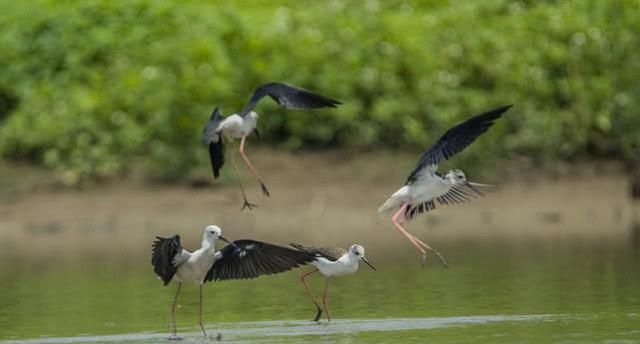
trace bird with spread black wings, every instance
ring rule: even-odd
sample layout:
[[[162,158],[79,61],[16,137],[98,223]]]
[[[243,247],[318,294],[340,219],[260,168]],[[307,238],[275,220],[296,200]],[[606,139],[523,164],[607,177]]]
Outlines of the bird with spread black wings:
[[[154,271],[166,286],[173,280],[177,280],[178,285],[171,310],[173,325],[173,339],[178,339],[175,320],[175,311],[179,293],[183,282],[194,282],[200,284],[199,323],[205,338],[206,334],[202,320],[202,285],[209,281],[219,281],[235,279],[251,279],[259,276],[283,272],[312,262],[315,258],[312,254],[263,242],[251,240],[238,240],[230,242],[222,236],[222,230],[216,225],[207,225],[204,230],[201,246],[197,251],[189,252],[182,247],[180,236],[176,235],[167,238],[157,237],[152,246],[152,257],[151,261]],[[229,244],[220,250],[215,251],[215,242],[219,239]]]
[[[437,173],[438,165],[466,148],[482,134],[486,132],[503,113],[512,106],[508,105],[474,116],[450,129],[433,145],[424,153],[402,187],[398,190],[377,210],[381,212],[400,208],[392,217],[393,225],[422,253],[423,263],[426,258],[426,249],[437,255],[444,266],[448,266],[444,256],[403,228],[400,223],[412,219],[415,215],[435,209],[435,201],[442,205],[461,203],[484,195],[479,188],[490,186],[483,184],[469,182],[463,171],[456,169],[450,170],[443,176]]]
[[[269,191],[256,170],[245,154],[244,150],[246,138],[254,131],[258,134],[256,127],[258,116],[254,109],[260,100],[268,96],[282,106],[291,109],[336,108],[341,102],[324,96],[305,89],[277,82],[271,82],[259,86],[251,96],[248,103],[239,113],[235,113],[225,118],[217,106],[213,111],[203,130],[202,140],[208,147],[214,178],[216,180],[225,161],[224,150],[224,140],[240,139],[239,153],[256,179],[260,183],[263,194],[269,196]],[[238,178],[238,183],[244,200],[243,208],[253,209],[256,205],[248,201],[242,184]],[[237,179],[237,166],[232,155],[231,162]]]

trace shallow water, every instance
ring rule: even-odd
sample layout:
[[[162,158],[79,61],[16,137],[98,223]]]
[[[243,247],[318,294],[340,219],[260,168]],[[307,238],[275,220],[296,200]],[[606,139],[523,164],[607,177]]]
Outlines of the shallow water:
[[[75,192],[36,192],[0,202],[0,342],[40,343],[113,342],[149,343],[166,341],[170,334],[170,306],[176,285],[164,287],[152,273],[149,254],[153,236],[180,233],[187,249],[199,245],[202,227],[208,223],[220,224],[229,239],[251,238],[284,244],[292,240],[311,245],[343,246],[356,242],[365,245],[367,256],[379,270],[374,272],[364,264],[356,274],[330,280],[328,296],[332,322],[311,323],[315,310],[297,276],[310,268],[249,280],[207,284],[205,290],[204,317],[210,338],[204,341],[197,326],[198,287],[187,284],[180,295],[177,322],[184,343],[214,341],[219,333],[226,342],[277,343],[424,343],[484,343],[640,343],[640,206],[629,199],[626,179],[618,177],[604,178],[599,176],[546,181],[534,179],[501,188],[471,203],[438,209],[407,224],[408,229],[447,256],[450,268],[443,268],[433,256],[424,268],[415,249],[395,232],[387,218],[377,216],[374,211],[404,176],[390,176],[368,160],[326,170],[326,160],[303,156],[279,161],[276,167],[286,166],[288,173],[267,172],[273,192],[271,199],[259,198],[262,206],[250,212],[238,212],[241,201],[231,182],[208,189],[119,187]],[[315,275],[309,278],[317,297],[321,294],[323,279]],[[252,198],[260,191],[248,181]],[[311,184],[304,184],[311,171],[316,171]],[[310,159],[301,171],[299,160]]]
[[[451,266],[446,270],[433,259],[423,268],[413,251],[387,256],[382,248],[368,250],[369,256],[378,266],[377,273],[363,265],[356,275],[331,280],[329,288],[329,305],[333,321],[311,322],[315,311],[297,278],[299,271],[247,281],[232,281],[206,285],[204,318],[212,342],[219,333],[225,341],[274,343],[287,342],[423,342],[427,339],[437,342],[587,342],[640,343],[640,255],[633,239],[604,237],[598,240],[574,238],[550,240],[536,239],[506,240],[492,239],[465,241],[455,240],[444,242],[439,248],[448,255]],[[152,276],[146,255],[121,255],[117,257],[96,257],[83,260],[50,259],[2,265],[0,285],[0,340],[23,343],[120,342],[144,343],[163,341],[170,336],[169,306],[176,286],[164,287]],[[203,342],[197,323],[197,286],[183,287],[178,312],[179,333],[186,342]],[[321,292],[322,278],[310,278],[315,291]]]

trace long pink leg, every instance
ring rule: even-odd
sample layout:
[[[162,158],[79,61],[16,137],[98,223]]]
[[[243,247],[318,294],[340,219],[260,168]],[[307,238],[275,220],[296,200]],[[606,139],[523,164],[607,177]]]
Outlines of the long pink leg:
[[[448,265],[445,258],[437,251],[410,233],[400,225],[400,221],[398,221],[399,216],[403,215],[405,210],[409,205],[408,201],[392,216],[392,221],[395,227],[404,235],[408,238],[411,242],[423,255],[423,259],[426,258],[426,251],[423,249],[427,249],[437,255],[443,265],[447,267]]]
[[[322,310],[316,300],[310,288],[304,279],[308,276],[314,273],[319,271],[316,267],[315,269],[311,271],[300,276],[300,280],[303,284],[305,287],[312,300],[312,301],[317,308],[317,313],[315,319],[314,317],[314,321],[318,321],[322,313]]]
[[[233,166],[234,175],[239,186],[240,187],[243,198],[244,203],[241,209],[242,210],[246,209],[244,208],[249,208],[250,211],[253,207],[257,207],[257,205],[252,203],[248,202],[245,192],[244,188],[239,178],[238,168],[235,159],[234,155],[232,154],[231,158],[232,168]]]
[[[327,292],[328,286],[328,277],[325,277],[325,283],[323,291],[323,295],[322,300],[325,312],[326,312],[327,320],[330,321],[331,321],[329,312],[328,307],[326,301]]]
[[[206,332],[203,325],[202,316],[203,299],[202,284],[200,286],[200,291],[199,318],[199,324],[202,330],[204,336],[206,339]]]
[[[403,213],[410,203],[406,202],[400,207],[400,208],[392,217],[392,222],[398,231],[406,237],[407,237],[412,244],[424,255],[426,254],[426,251],[415,241],[415,237],[412,235],[402,227],[398,221],[398,217],[403,214]]]
[[[175,313],[178,297],[181,287],[181,283],[178,283],[178,285],[175,296],[174,301],[171,308],[172,312],[173,330],[173,338],[177,338],[177,334],[176,323]]]
[[[246,136],[242,136],[239,151],[245,162],[250,169],[254,176],[260,184],[263,192],[266,196],[270,196],[270,194],[268,190],[262,180],[244,152],[244,143],[245,145]]]

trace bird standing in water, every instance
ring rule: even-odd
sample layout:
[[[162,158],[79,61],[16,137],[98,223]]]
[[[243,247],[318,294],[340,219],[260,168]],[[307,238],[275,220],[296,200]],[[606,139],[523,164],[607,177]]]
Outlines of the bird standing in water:
[[[253,110],[262,98],[268,96],[285,108],[296,109],[329,108],[336,108],[341,102],[307,90],[282,83],[272,82],[261,85],[255,90],[248,103],[239,113],[235,113],[224,119],[218,107],[214,109],[203,130],[203,142],[209,146],[209,152],[214,178],[217,179],[224,162],[224,139],[240,139],[239,153],[256,179],[260,183],[263,194],[270,197],[269,191],[255,168],[245,154],[245,140],[254,131],[259,135],[256,129],[258,114]],[[237,179],[244,199],[244,203],[241,209],[247,208],[251,209],[257,205],[248,202],[242,183]],[[238,179],[237,167],[233,155],[231,160],[234,173]]]
[[[317,309],[317,313],[313,321],[318,321],[322,314],[322,310],[305,280],[306,277],[318,271],[325,276],[325,281],[322,298],[322,301],[328,322],[330,317],[326,300],[328,285],[328,278],[332,276],[338,276],[355,273],[358,269],[360,259],[375,271],[375,267],[365,258],[365,250],[363,246],[357,244],[353,244],[348,251],[340,248],[325,248],[309,247],[294,243],[290,245],[302,252],[309,253],[316,258],[310,263],[315,266],[315,269],[302,275],[299,279],[304,285],[312,300]]]
[[[424,153],[402,187],[398,190],[379,208],[379,212],[398,209],[392,217],[392,222],[398,231],[406,237],[422,254],[423,262],[426,258],[426,250],[430,251],[437,255],[444,266],[447,266],[446,259],[437,251],[404,229],[401,223],[412,219],[415,215],[435,209],[435,201],[442,205],[464,202],[483,195],[479,189],[490,185],[469,182],[463,171],[456,169],[448,171],[444,176],[437,173],[438,165],[466,148],[478,137],[489,129],[501,115],[512,106],[508,105],[475,116],[450,129],[433,145]]]
[[[167,238],[157,237],[152,246],[152,264],[155,272],[166,286],[173,280],[177,281],[178,285],[172,307],[173,335],[170,339],[178,339],[176,330],[175,313],[178,297],[183,282],[194,282],[199,284],[200,290],[199,315],[199,324],[205,338],[206,334],[202,319],[202,290],[203,284],[209,281],[216,281],[234,279],[250,279],[266,274],[280,273],[313,261],[315,257],[307,253],[292,249],[258,241],[250,240],[238,240],[230,242],[222,236],[222,231],[218,226],[210,225],[204,228],[201,248],[191,253],[182,247],[180,237],[176,235]],[[218,238],[230,244],[220,250],[216,251],[215,244]]]

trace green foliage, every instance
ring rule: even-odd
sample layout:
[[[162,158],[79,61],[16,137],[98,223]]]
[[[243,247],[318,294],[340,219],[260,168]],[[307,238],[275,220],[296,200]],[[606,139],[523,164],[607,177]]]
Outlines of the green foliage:
[[[263,1],[211,4],[205,1],[171,2],[137,0],[124,2],[80,1],[0,2],[0,154],[11,159],[28,160],[55,169],[71,183],[126,173],[136,161],[145,166],[149,177],[171,180],[180,178],[193,168],[207,168],[207,152],[199,141],[202,125],[215,105],[220,105],[226,116],[241,107],[254,87],[263,82],[277,80],[309,88],[342,100],[345,104],[336,111],[284,111],[266,102],[259,107],[261,135],[269,142],[287,149],[345,146],[363,149],[406,146],[421,150],[450,125],[475,113],[508,103],[516,105],[484,141],[485,150],[472,150],[467,158],[476,160],[483,155],[526,154],[539,160],[608,157],[630,160],[638,159],[640,143],[640,84],[638,74],[640,67],[640,0],[602,1],[597,0],[553,1],[360,1]]]

